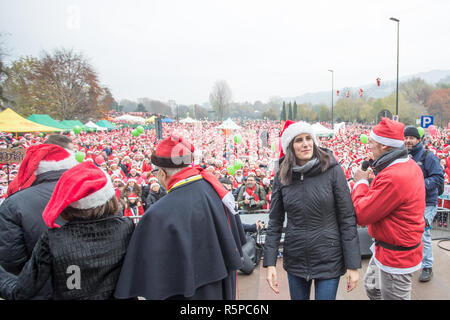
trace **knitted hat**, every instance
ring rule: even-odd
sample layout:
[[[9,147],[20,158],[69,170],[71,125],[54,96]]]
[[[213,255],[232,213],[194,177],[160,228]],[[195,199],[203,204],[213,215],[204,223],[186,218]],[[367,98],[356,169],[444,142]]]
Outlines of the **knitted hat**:
[[[193,162],[193,158],[194,146],[180,137],[173,136],[169,136],[169,137],[160,142],[157,147],[155,152],[152,153],[151,158],[151,163],[159,167],[168,168],[178,168],[185,167],[189,165]]]
[[[283,154],[285,154],[290,143],[296,136],[306,133],[310,134],[313,138],[315,144],[318,145],[317,139],[314,133],[313,128],[310,124],[302,121],[297,122],[293,122],[288,119],[285,124],[283,129],[281,133],[281,143]]]
[[[60,227],[54,222],[64,209],[69,206],[74,208],[83,210],[97,207],[103,205],[115,195],[115,192],[111,182],[109,176],[94,164],[90,162],[83,162],[63,173],[63,174],[57,183],[52,196],[43,213],[43,220],[49,228]]]
[[[417,128],[413,126],[409,126],[405,128],[404,133],[404,137],[411,136],[416,138],[420,140],[421,138],[419,132]]]
[[[8,196],[20,190],[30,187],[38,175],[47,172],[68,169],[77,165],[78,163],[71,151],[57,145],[50,144],[31,145],[27,150],[25,156],[19,167],[18,175],[16,177],[11,183],[7,191]]]
[[[387,118],[382,118],[379,124],[374,127],[370,133],[370,138],[379,143],[388,146],[398,148],[404,145],[404,130],[405,126],[403,123],[391,120]]]

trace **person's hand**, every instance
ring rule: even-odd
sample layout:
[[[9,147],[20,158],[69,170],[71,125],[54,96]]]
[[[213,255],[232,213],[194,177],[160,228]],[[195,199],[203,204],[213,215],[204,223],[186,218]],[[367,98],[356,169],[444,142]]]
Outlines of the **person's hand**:
[[[263,229],[265,225],[263,221],[262,223],[261,220],[258,220],[256,223],[257,230],[259,230]]]
[[[347,292],[349,292],[353,290],[356,286],[359,280],[359,273],[357,269],[347,269],[347,275],[346,273],[347,283]]]
[[[367,171],[362,170],[361,165],[355,172],[353,178],[355,182],[358,182],[360,180],[368,180],[371,170],[370,168],[366,170]]]
[[[279,294],[278,284],[277,277],[276,267],[274,266],[268,266],[267,268],[266,275],[266,279],[268,283],[270,288],[277,294]]]

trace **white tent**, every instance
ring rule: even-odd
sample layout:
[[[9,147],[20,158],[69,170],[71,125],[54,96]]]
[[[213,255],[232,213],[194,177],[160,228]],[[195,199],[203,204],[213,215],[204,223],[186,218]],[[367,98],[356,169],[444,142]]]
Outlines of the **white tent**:
[[[180,119],[180,123],[197,123],[198,121],[189,117],[186,118],[181,120]]]
[[[99,126],[93,122],[91,121],[88,122],[84,125],[89,128],[93,128],[97,130],[103,131],[105,130],[109,130],[105,127],[103,127]]]
[[[136,116],[134,116],[126,114],[118,117],[114,119],[117,120],[121,120],[131,122],[133,122],[145,124],[146,119],[142,117]]]
[[[219,126],[216,128],[222,129],[226,129],[230,130],[241,129],[241,127],[234,122],[230,119],[230,118],[226,120]]]
[[[340,131],[345,131],[345,122],[341,122],[341,123],[334,124],[334,132],[337,133]]]
[[[334,131],[325,127],[319,123],[316,123],[312,125],[313,131],[314,132],[316,136],[330,136],[334,135]]]

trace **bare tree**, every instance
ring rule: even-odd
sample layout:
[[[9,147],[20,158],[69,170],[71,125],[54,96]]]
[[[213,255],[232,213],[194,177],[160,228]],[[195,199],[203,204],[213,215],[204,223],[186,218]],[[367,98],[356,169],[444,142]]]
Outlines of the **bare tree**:
[[[232,100],[232,94],[231,90],[226,81],[220,80],[215,83],[210,94],[209,99],[210,103],[215,111],[219,120],[223,120],[224,116],[225,115]]]
[[[44,100],[49,100],[53,103],[57,110],[53,110],[61,119],[71,119],[78,118],[83,119],[96,116],[106,114],[107,109],[101,103],[105,95],[104,89],[100,86],[97,75],[87,60],[81,55],[70,50],[63,49],[57,50],[52,54],[44,52],[37,69],[37,80],[39,83],[41,98]]]

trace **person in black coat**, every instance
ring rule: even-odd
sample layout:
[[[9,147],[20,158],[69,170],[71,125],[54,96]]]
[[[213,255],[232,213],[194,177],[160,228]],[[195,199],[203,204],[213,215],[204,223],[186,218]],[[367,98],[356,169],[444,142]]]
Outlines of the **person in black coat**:
[[[84,162],[68,170],[62,175],[56,186],[53,194],[42,215],[43,220],[50,229],[43,233],[37,242],[30,258],[18,276],[5,271],[0,265],[0,297],[9,300],[23,300],[32,298],[51,278],[53,290],[53,299],[58,300],[88,299],[93,300],[112,299],[128,244],[134,229],[134,224],[130,219],[116,216],[118,211],[118,202],[110,178],[92,163]],[[57,219],[60,215],[63,220],[67,222],[61,228],[57,223]]]
[[[150,185],[150,191],[145,201],[146,205],[146,210],[149,208],[165,195],[166,195],[164,188],[162,188],[158,182],[152,182]]]
[[[235,213],[233,197],[212,174],[198,166],[192,167],[194,148],[190,143],[179,137],[170,136],[160,142],[151,157],[152,164],[158,167],[157,177],[168,193],[154,204],[143,216],[138,224],[130,242],[114,296],[119,299],[143,297],[149,300],[232,300],[236,298],[236,271],[242,266],[242,244],[246,241],[239,215]]]
[[[281,138],[282,149],[285,154],[280,160],[279,170],[275,176],[267,235],[265,240],[264,265],[267,269],[267,281],[272,290],[279,293],[275,268],[285,215],[288,215],[283,250],[283,267],[287,272],[291,299],[309,299],[312,280],[314,280],[316,300],[335,300],[340,276],[347,274],[347,291],[353,290],[359,279],[358,268],[361,268],[360,250],[355,213],[350,193],[343,170],[338,164],[331,151],[318,147],[311,125],[303,122],[295,122],[284,129]]]
[[[66,170],[78,164],[73,155],[69,152],[72,141],[67,136],[53,135],[46,140],[45,144],[33,146],[28,149],[26,155],[19,168],[19,173],[15,178],[17,187],[20,191],[7,190],[12,193],[5,200],[0,207],[0,265],[13,274],[18,275],[30,258],[36,243],[42,234],[47,228],[42,218],[42,214],[52,194],[57,182]],[[51,283],[49,281],[33,299],[50,299],[52,295]],[[60,156],[60,161],[50,161],[54,155]],[[61,155],[67,157],[61,160]]]

